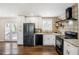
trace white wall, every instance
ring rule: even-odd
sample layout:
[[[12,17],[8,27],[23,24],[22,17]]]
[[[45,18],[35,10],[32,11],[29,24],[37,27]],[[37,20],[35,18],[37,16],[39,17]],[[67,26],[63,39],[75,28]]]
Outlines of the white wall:
[[[7,3],[4,3],[0,4],[0,16],[4,16],[2,17],[7,16],[13,16],[20,15],[33,16],[31,15],[37,16],[35,15],[40,16],[58,16],[63,12],[64,12],[65,9],[73,4],[74,3],[27,3],[29,4],[25,3],[17,3],[19,4],[15,3],[9,3],[5,4]]]

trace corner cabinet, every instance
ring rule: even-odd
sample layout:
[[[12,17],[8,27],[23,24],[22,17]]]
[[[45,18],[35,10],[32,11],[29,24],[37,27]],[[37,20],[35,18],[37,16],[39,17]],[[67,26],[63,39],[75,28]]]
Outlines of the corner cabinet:
[[[64,42],[64,55],[79,55],[79,48],[65,41]]]
[[[50,45],[54,45],[55,47],[55,35],[45,34],[43,36],[43,46]]]

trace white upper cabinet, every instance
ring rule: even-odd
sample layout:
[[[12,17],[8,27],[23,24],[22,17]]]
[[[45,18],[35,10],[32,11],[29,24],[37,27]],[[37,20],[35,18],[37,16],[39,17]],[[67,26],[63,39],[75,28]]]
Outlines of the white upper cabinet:
[[[42,26],[42,21],[41,17],[26,17],[25,22],[26,23],[35,23],[35,28],[41,28]]]
[[[52,19],[48,18],[44,18],[46,19],[43,19],[43,28],[42,26],[43,32],[52,32]]]

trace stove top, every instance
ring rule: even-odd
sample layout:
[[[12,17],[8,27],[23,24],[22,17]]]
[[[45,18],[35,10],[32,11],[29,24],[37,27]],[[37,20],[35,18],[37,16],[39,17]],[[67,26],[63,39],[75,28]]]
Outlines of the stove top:
[[[77,39],[77,37],[71,36],[61,35],[57,35],[60,37],[64,39]]]
[[[59,37],[66,39],[78,39],[78,33],[77,32],[67,31],[66,30],[65,35],[59,35]]]

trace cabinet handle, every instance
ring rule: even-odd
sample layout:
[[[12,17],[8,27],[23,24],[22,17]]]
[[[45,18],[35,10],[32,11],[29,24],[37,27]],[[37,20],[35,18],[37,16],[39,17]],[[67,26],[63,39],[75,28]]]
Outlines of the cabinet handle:
[[[68,56],[70,54],[68,50],[67,49]]]
[[[67,44],[67,46],[71,46],[69,45]]]

